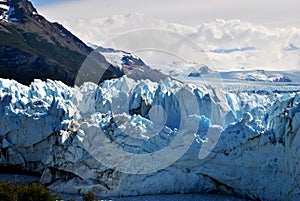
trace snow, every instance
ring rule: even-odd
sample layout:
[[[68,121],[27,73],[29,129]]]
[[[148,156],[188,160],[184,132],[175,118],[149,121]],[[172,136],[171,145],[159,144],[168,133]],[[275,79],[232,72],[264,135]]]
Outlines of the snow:
[[[1,8],[5,10],[0,17],[0,20],[3,20],[7,22],[17,22],[18,20],[19,19],[13,18],[10,16],[14,13],[15,9],[15,8],[4,4],[0,4],[0,8]]]
[[[125,52],[120,50],[108,49],[96,46],[90,45],[93,47],[103,55],[108,62],[122,70],[123,66],[132,64],[133,65],[143,65],[143,63],[140,58],[139,58],[133,54]]]
[[[242,80],[253,81],[259,81],[278,82],[291,82],[291,79],[284,75],[279,73],[266,72],[263,70],[256,70],[258,71],[253,71],[235,72],[237,73],[232,72],[232,77],[236,79]]]
[[[69,87],[58,81],[45,81],[36,80],[28,87],[11,80],[0,79],[0,145],[7,150],[8,158],[0,154],[0,164],[21,166],[28,170],[42,173],[40,181],[49,184],[49,188],[55,192],[78,194],[93,191],[101,197],[110,197],[186,193],[222,192],[256,199],[277,200],[296,200],[300,198],[298,193],[300,172],[297,161],[299,161],[300,88],[296,84],[292,91],[284,86],[279,92],[277,86],[265,83],[261,86],[244,84],[245,91],[228,90],[228,85],[221,88],[215,88],[207,83],[184,83],[169,79],[157,83],[147,80],[135,81],[125,76],[121,78],[106,81],[100,85],[85,83],[79,87]],[[253,90],[253,86],[266,89],[258,93]],[[182,199],[189,196],[184,194]]]
[[[0,4],[0,8],[1,8],[7,11],[8,9],[9,11],[9,6],[8,6],[4,4]]]
[[[119,51],[120,52],[107,52],[103,53],[102,51],[102,53],[105,57],[107,61],[111,63],[111,64],[120,68],[121,69],[122,69],[122,65],[125,63],[122,62],[122,58],[123,58],[125,54],[123,52]]]

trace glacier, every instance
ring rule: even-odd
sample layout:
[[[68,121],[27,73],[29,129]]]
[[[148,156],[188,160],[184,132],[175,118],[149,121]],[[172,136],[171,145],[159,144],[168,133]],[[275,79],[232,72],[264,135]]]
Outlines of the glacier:
[[[40,181],[56,192],[79,194],[91,191],[102,197],[181,193],[202,193],[217,192],[254,199],[277,200],[300,200],[300,189],[299,185],[300,173],[299,159],[300,155],[300,92],[294,91],[279,92],[231,91],[205,84],[184,83],[168,78],[158,83],[147,80],[136,81],[124,76],[118,79],[108,80],[99,85],[88,83],[78,86],[70,87],[59,81],[46,81],[36,80],[28,87],[11,80],[0,79],[0,163],[1,167],[16,167],[40,174]]]

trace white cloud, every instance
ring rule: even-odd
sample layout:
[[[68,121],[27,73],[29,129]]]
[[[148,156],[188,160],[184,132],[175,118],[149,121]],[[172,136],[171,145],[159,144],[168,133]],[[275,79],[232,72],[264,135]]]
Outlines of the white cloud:
[[[59,3],[48,6],[40,7],[39,9],[41,13],[45,14],[47,18],[57,21],[67,20],[77,18],[86,18],[90,19],[107,17],[116,14],[134,13],[137,12],[144,13],[147,17],[152,18],[162,19],[169,22],[179,23],[183,24],[194,25],[220,18],[225,19],[241,19],[256,23],[264,24],[267,23],[285,23],[283,24],[299,23],[300,15],[299,11],[300,1],[296,0],[275,0],[277,1],[271,0],[225,0],[184,0],[186,1],[178,0],[150,0],[125,0],[78,0],[74,1],[62,1]]]
[[[300,30],[299,26],[300,12],[297,11],[300,6],[300,1],[294,0],[287,1],[283,0],[272,1],[268,0],[263,1],[259,0],[243,0],[245,1],[231,0],[226,1],[218,0],[212,0],[208,1],[198,0],[189,0],[185,1],[175,0],[168,0],[164,1],[156,0],[149,1],[143,0],[129,0],[125,1],[117,0],[79,0],[54,5],[42,8],[40,12],[48,18],[62,23],[80,38],[86,42],[90,42],[96,44],[102,44],[106,41],[117,36],[122,33],[138,29],[155,28],[172,31],[177,33],[182,34],[195,41],[199,48],[205,51],[216,50],[226,51],[237,48],[255,48],[255,50],[243,51],[233,51],[227,54],[215,53],[206,53],[216,68],[239,68],[243,67],[256,68],[264,68],[280,69],[278,68],[297,69],[300,65],[300,57],[299,50],[289,51],[283,50],[291,44],[296,47],[300,47]],[[157,59],[153,62],[154,56],[153,52],[150,54],[141,54],[148,63],[158,63]],[[218,18],[228,19],[239,18],[244,20],[214,20]]]
[[[284,50],[291,44],[300,48],[300,28],[289,26],[279,28],[275,28],[253,24],[245,21],[237,20],[216,20],[196,26],[191,26],[173,23],[169,23],[163,20],[151,19],[140,13],[132,13],[134,14],[117,15],[96,19],[89,20],[85,19],[76,19],[65,21],[64,25],[86,42],[102,45],[109,39],[114,38],[123,33],[139,29],[156,28],[164,30],[168,30],[185,36],[194,41],[199,47],[199,51],[205,51],[211,61],[217,69],[236,68],[247,67],[245,68],[280,69],[284,68],[291,69],[299,69],[300,55],[298,50],[290,51]],[[143,59],[150,63],[158,63],[157,58],[154,62],[154,53],[148,54],[142,53],[139,55],[144,57]],[[217,50],[231,52],[225,54],[208,52],[213,50],[217,52]],[[247,51],[234,51],[238,49],[250,49]],[[120,44],[115,44],[120,48],[125,48]],[[146,45],[147,41],[143,43]]]

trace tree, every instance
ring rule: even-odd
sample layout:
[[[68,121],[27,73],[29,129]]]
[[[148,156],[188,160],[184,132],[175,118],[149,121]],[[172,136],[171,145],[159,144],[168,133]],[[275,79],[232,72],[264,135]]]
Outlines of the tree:
[[[14,183],[14,184],[8,181],[4,181],[0,182],[0,200],[3,201],[16,201],[14,200],[23,201],[55,201],[54,197],[43,185],[35,183],[27,184],[18,184]]]
[[[91,191],[87,192],[89,193],[83,194],[82,199],[83,197],[83,201],[96,201],[97,199],[93,192]]]

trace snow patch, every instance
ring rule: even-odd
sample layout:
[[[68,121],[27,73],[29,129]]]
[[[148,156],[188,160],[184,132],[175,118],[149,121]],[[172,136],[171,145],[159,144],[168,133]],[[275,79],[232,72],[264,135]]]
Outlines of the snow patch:
[[[121,70],[122,70],[124,65],[130,66],[131,65],[135,65],[140,66],[145,65],[142,60],[138,57],[131,53],[125,52],[120,50],[116,50],[109,48],[103,48],[95,45],[89,44],[93,47],[103,55],[107,61],[116,67],[117,67]]]
[[[0,3],[0,8],[4,9],[5,10],[0,17],[0,20],[4,20],[6,22],[16,22],[19,20],[10,16],[13,15],[15,10],[15,8],[13,7],[1,4]]]
[[[5,11],[9,10],[9,6],[4,4],[0,4],[0,8],[5,10]]]

